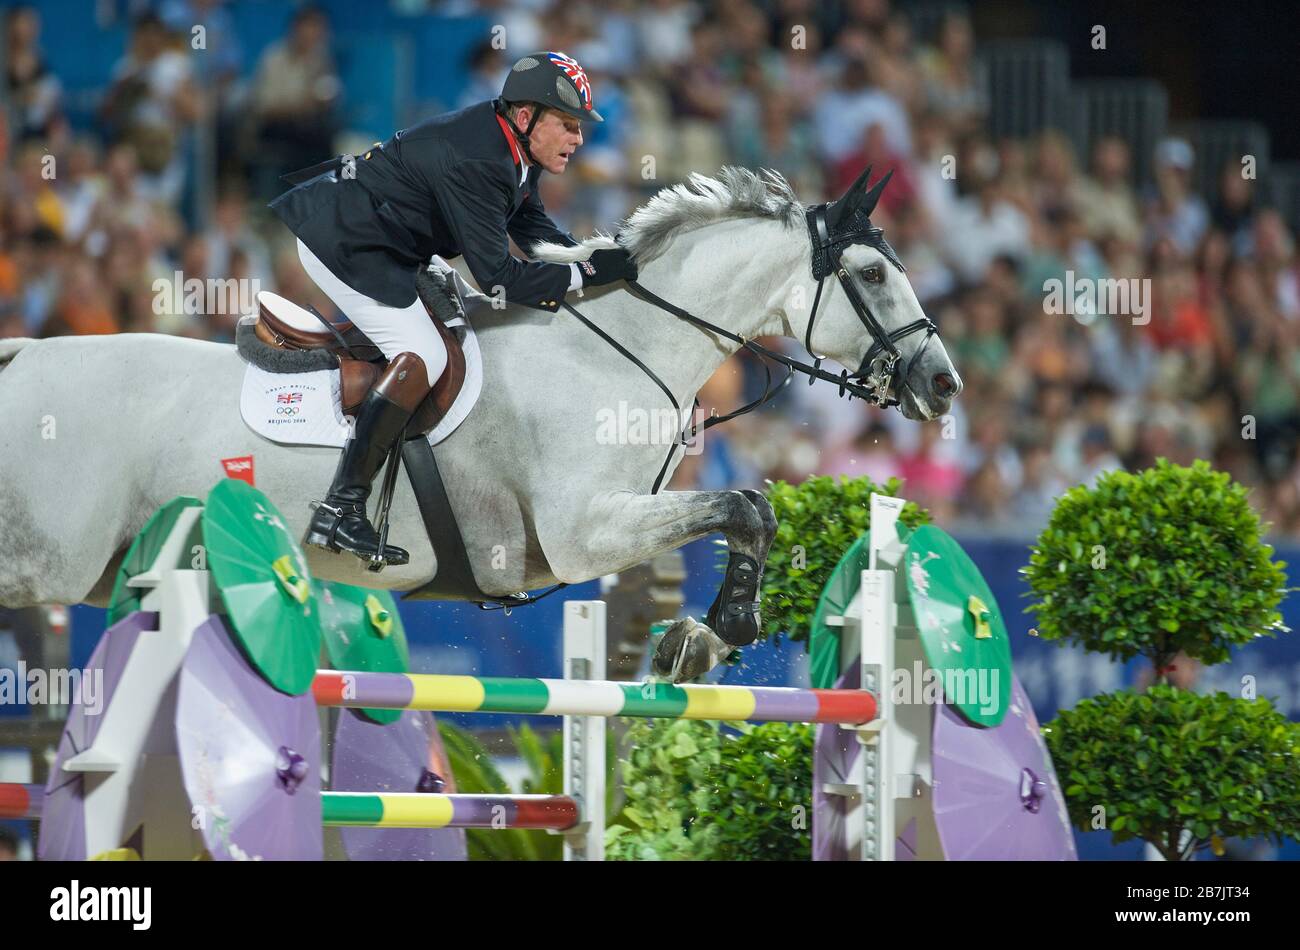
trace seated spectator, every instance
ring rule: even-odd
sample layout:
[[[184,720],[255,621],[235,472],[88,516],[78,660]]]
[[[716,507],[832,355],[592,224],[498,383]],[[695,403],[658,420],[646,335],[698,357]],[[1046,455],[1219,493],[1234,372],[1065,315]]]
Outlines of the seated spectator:
[[[1020,486],[1013,492],[1009,509],[1017,524],[1038,526],[1045,525],[1060,495],[1070,487],[1068,482],[1055,467],[1050,450],[1046,444],[1034,442],[1021,449],[1024,475]]]
[[[295,13],[286,38],[270,46],[261,57],[255,78],[251,117],[255,128],[255,165],[260,171],[260,194],[277,193],[282,187],[279,176],[324,160],[334,153],[335,109],[341,87],[329,45],[329,24],[323,11],[313,6],[304,6]]]
[[[918,200],[918,192],[914,174],[909,161],[888,146],[883,127],[874,121],[866,129],[858,146],[835,163],[830,185],[833,194],[843,194],[867,166],[874,167],[873,179],[892,171],[893,175],[888,186],[882,194],[876,206],[891,218],[903,207]]]
[[[885,484],[889,478],[899,475],[899,460],[889,429],[878,422],[863,426],[859,434],[848,443],[837,449],[823,451],[823,460],[818,470],[820,474],[836,476],[843,475],[853,478],[867,476],[879,484]]]
[[[1276,209],[1269,208],[1261,211],[1256,217],[1251,233],[1252,250],[1259,263],[1260,273],[1273,297],[1275,308],[1290,320],[1300,316],[1300,275],[1297,270],[1294,240],[1283,218]]]
[[[102,107],[102,115],[115,141],[128,143],[133,147],[142,175],[142,187],[151,195],[169,204],[176,204],[185,183],[180,139],[186,127],[199,115],[200,101],[191,80],[191,66],[187,47],[180,44],[155,13],[145,13],[136,20],[128,53],[115,67],[113,81]]]
[[[1219,189],[1211,216],[1212,226],[1227,236],[1234,250],[1239,253],[1248,252],[1252,225],[1256,210],[1253,182],[1244,177],[1242,165],[1238,161],[1230,160],[1224,164],[1219,181]]]
[[[998,256],[1007,255],[1022,261],[1029,250],[1029,223],[1024,214],[1005,199],[998,178],[987,178],[974,194],[959,201],[954,217],[947,225],[944,243],[949,262],[967,284],[973,284],[982,280],[993,260]]]
[[[669,77],[668,84],[674,116],[685,119],[696,119],[712,122],[722,121],[726,116],[730,101],[726,78],[719,61],[725,48],[724,36],[718,24],[711,20],[700,20],[690,30],[691,56]]]
[[[793,99],[780,91],[769,90],[759,101],[760,112],[758,124],[732,128],[733,150],[737,163],[750,169],[767,168],[778,170],[787,178],[797,195],[810,196],[822,194],[822,181],[815,157],[814,148],[806,126],[795,121]]]
[[[970,475],[963,487],[959,507],[962,514],[986,522],[1004,521],[1009,516],[1011,498],[1013,493],[992,459],[986,459]]]
[[[86,225],[86,250],[94,256],[104,255],[110,234],[124,229],[141,229],[156,235],[164,245],[172,244],[178,235],[180,224],[173,213],[159,202],[146,194],[133,145],[121,144],[110,150],[105,163],[105,181]]]
[[[64,234],[64,207],[54,187],[57,177],[54,173],[56,166],[52,158],[39,143],[32,141],[20,147],[15,159],[17,173],[9,183],[11,200],[28,208],[38,226],[43,227],[60,236]]]
[[[1094,146],[1092,176],[1077,182],[1074,189],[1075,207],[1082,215],[1085,227],[1090,234],[1100,237],[1113,237],[1135,245],[1141,240],[1142,231],[1130,176],[1131,163],[1128,145],[1119,138],[1107,136],[1100,139]]]
[[[889,149],[901,155],[911,155],[911,135],[907,113],[893,96],[879,88],[873,79],[872,66],[865,57],[851,56],[844,64],[837,84],[823,95],[815,111],[814,120],[822,159],[832,165],[844,159],[860,145],[863,135],[872,124],[881,124]]]
[[[1006,313],[991,292],[981,286],[972,289],[962,297],[962,308],[967,321],[967,330],[960,340],[954,340],[950,347],[950,353],[969,383],[971,379],[994,380],[1002,373],[1010,356],[1009,340],[1012,336]]]
[[[905,454],[898,460],[897,475],[905,481],[905,496],[923,506],[930,508],[936,519],[948,518],[955,510],[955,502],[962,488],[965,476],[961,466],[956,441],[942,439],[944,427],[937,425],[920,426],[918,447],[913,451]]]
[[[8,12],[5,25],[5,86],[8,99],[13,108],[15,120],[13,131],[14,138],[21,143],[31,139],[41,139],[55,144],[66,134],[67,124],[62,111],[62,87],[58,78],[50,71],[40,50],[39,42],[41,27],[40,15],[32,6],[16,6]]]
[[[269,288],[272,279],[271,264],[271,253],[265,241],[248,221],[249,198],[241,184],[232,182],[224,185],[215,205],[212,227],[208,235],[208,258],[213,277],[224,278],[234,276],[233,258],[243,254],[248,273],[258,284]]]
[[[1194,162],[1194,152],[1185,140],[1170,138],[1161,142],[1156,151],[1156,194],[1148,203],[1146,211],[1146,247],[1150,247],[1163,238],[1172,240],[1181,254],[1191,255],[1208,225],[1208,213],[1202,199],[1191,191],[1191,172]]]
[[[692,33],[700,14],[695,5],[679,0],[654,0],[641,6],[636,15],[636,24],[643,60],[648,67],[659,70],[665,75],[670,75],[677,67],[693,59],[692,51],[696,44]]]
[[[924,109],[926,102],[925,78],[918,64],[913,45],[913,37],[911,24],[907,16],[901,13],[893,13],[880,31],[880,41],[876,51],[879,68],[878,76],[881,87],[914,114]]]
[[[99,169],[99,150],[94,140],[87,138],[78,138],[73,143],[67,154],[55,183],[56,193],[62,207],[63,237],[68,243],[79,244],[87,234],[95,207],[99,202],[107,185]]]
[[[1068,140],[1062,133],[1049,129],[1039,135],[1034,152],[1034,170],[1031,190],[1035,208],[1040,213],[1046,216],[1062,213],[1070,209],[1077,184],[1073,149]]]
[[[968,15],[958,11],[951,11],[944,16],[939,32],[938,46],[922,56],[921,65],[924,74],[928,108],[944,116],[958,133],[973,130],[988,111],[987,75],[974,57],[974,34]]]
[[[819,57],[823,47],[823,34],[814,21],[815,17],[802,19],[796,18],[787,22],[780,31],[776,47],[781,57],[781,78],[779,90],[790,96],[795,115],[801,119],[811,115],[826,85],[825,68]],[[796,26],[803,31],[797,35],[793,31]],[[795,42],[796,35],[802,40],[798,46]]]
[[[1151,321],[1147,327],[1150,337],[1159,349],[1196,349],[1208,346],[1213,342],[1214,332],[1208,313],[1199,298],[1195,273],[1188,262],[1176,260],[1157,271],[1152,281]]]
[[[42,330],[42,336],[110,334],[119,332],[121,328],[113,312],[111,297],[105,290],[95,263],[87,258],[75,258],[67,265],[62,278],[62,289],[52,314]]]

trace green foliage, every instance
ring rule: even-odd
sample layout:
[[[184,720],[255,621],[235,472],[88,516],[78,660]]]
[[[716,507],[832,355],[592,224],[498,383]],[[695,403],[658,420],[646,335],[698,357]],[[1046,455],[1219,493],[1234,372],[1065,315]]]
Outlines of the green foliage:
[[[806,640],[819,597],[831,573],[845,552],[870,526],[870,494],[875,493],[896,497],[903,483],[892,477],[884,487],[876,484],[868,477],[814,476],[795,486],[782,480],[768,485],[767,496],[780,523],[766,562],[762,594],[765,637],[786,632],[794,641]],[[928,511],[908,502],[899,519],[911,529],[930,521]]]
[[[491,753],[471,734],[442,719],[437,722],[459,793],[469,794],[509,794],[513,791],[492,762]],[[553,838],[543,831],[512,829],[466,829],[467,850],[470,860],[554,860],[560,857]]]
[[[727,724],[739,734],[724,732],[718,723],[681,720],[635,720],[628,727],[630,754],[623,764],[623,781],[627,802],[619,818],[606,832],[606,857],[611,860],[809,860],[811,852],[810,828],[813,727],[807,724],[765,723],[760,725]]]
[[[1115,843],[1138,838],[1152,843],[1169,861],[1184,858],[1227,837],[1300,837],[1300,724],[1290,722],[1266,700],[1245,700],[1222,693],[1203,695],[1158,684],[1145,693],[1119,692],[1084,700],[1042,729],[1063,785],[1071,820],[1080,829],[1094,829],[1098,806]],[[1191,838],[1179,847],[1185,829]]]
[[[1289,632],[1276,608],[1286,589],[1285,563],[1271,561],[1272,548],[1260,541],[1260,520],[1248,503],[1246,490],[1201,460],[1186,468],[1160,459],[1154,468],[1135,474],[1115,470],[1100,477],[1094,489],[1078,485],[1060,498],[1024,572],[1038,603],[1026,610],[1037,614],[1039,636],[1046,640],[1069,641],[1120,660],[1144,655],[1162,672],[1180,651],[1209,665],[1227,660],[1230,648],[1279,630]]]
[[[440,718],[438,725],[459,792],[470,794],[510,794],[514,792],[493,764],[491,753],[471,734]],[[558,860],[562,858],[563,838],[541,830],[501,829],[466,829],[468,854],[471,860]],[[518,730],[511,728],[509,734],[517,752],[530,771],[521,784],[523,794],[561,794],[563,786],[562,733],[558,730],[543,735],[524,724]],[[611,734],[607,739],[607,809],[612,806],[615,789],[613,779],[613,738]]]

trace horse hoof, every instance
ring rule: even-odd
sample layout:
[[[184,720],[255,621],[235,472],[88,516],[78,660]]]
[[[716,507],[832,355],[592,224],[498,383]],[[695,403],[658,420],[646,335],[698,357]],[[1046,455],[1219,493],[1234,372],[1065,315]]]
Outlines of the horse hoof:
[[[716,635],[710,628],[688,617],[673,623],[665,632],[659,642],[652,660],[652,673],[657,677],[665,679],[674,684],[691,681],[706,673],[732,653],[735,648]]]

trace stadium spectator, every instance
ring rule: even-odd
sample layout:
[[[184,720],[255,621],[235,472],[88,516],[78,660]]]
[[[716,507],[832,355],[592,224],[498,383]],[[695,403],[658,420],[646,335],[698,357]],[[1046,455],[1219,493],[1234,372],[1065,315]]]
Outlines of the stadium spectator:
[[[39,45],[41,22],[39,13],[31,6],[16,6],[8,12],[5,24],[5,45],[4,60],[6,77],[6,92],[17,118],[13,130],[14,138],[20,142],[38,138],[56,144],[66,132],[66,121],[62,112],[62,84],[47,66]]]
[[[1208,215],[1204,201],[1192,192],[1190,181],[1195,156],[1190,145],[1182,139],[1170,138],[1161,142],[1156,151],[1156,195],[1148,202],[1146,242],[1149,247],[1162,238],[1170,239],[1181,254],[1190,255],[1208,226]]]
[[[286,38],[267,49],[258,65],[252,98],[252,110],[256,155],[252,165],[260,172],[257,194],[264,197],[279,193],[283,185],[276,180],[281,175],[323,160],[333,153],[333,139],[335,132],[335,107],[342,88],[330,50],[329,25],[325,13],[316,7],[304,6],[295,13]]]
[[[115,141],[129,143],[134,150],[142,176],[141,183],[145,190],[162,201],[173,204],[179,200],[184,186],[183,137],[188,127],[199,114],[199,99],[191,79],[192,68],[185,44],[171,33],[156,14],[150,12],[141,15],[135,22],[128,53],[115,67],[113,80],[102,107],[104,120]]]

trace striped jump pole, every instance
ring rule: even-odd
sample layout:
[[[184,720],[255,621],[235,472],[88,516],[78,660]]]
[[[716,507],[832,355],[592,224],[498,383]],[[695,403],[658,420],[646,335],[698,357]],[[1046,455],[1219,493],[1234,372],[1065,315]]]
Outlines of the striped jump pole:
[[[42,813],[44,796],[43,786],[30,784],[0,783],[0,819],[39,819]]]
[[[404,828],[509,828],[563,831],[579,824],[579,806],[573,798],[561,795],[502,795],[337,792],[321,792],[323,822],[325,826]],[[41,819],[44,791],[40,785],[0,783],[0,819]]]
[[[876,698],[868,691],[769,687],[649,684],[570,680],[356,672],[320,670],[311,688],[319,706],[362,708],[405,709],[450,712],[717,720],[779,721],[860,725],[871,721],[876,715]]]
[[[543,829],[561,831],[572,828],[579,823],[579,810],[574,798],[561,795],[491,795],[402,793],[321,792],[323,823],[326,827],[440,828]]]

